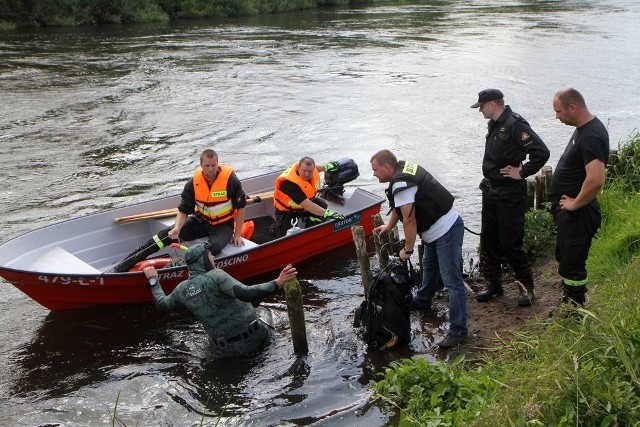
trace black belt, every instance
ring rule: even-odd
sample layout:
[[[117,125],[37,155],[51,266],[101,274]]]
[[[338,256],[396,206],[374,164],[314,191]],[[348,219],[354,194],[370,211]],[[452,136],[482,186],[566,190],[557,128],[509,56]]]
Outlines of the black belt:
[[[506,188],[510,188],[515,187],[522,184],[527,181],[521,180],[516,180],[508,178],[504,178],[506,179],[498,180],[487,180],[490,187],[498,188],[499,187]]]
[[[242,340],[247,339],[254,333],[260,329],[259,320],[255,319],[257,320],[252,321],[244,331],[238,334],[228,338],[224,337],[215,338],[213,341],[214,345],[221,348],[226,346],[230,343]]]

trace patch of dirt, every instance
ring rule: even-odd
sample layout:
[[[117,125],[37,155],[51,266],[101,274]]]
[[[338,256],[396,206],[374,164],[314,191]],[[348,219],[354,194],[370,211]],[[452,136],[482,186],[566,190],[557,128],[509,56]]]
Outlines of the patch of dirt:
[[[494,297],[489,302],[478,302],[475,298],[475,293],[467,292],[467,309],[469,338],[457,348],[453,348],[444,352],[445,358],[450,359],[456,357],[459,353],[464,353],[466,358],[470,359],[495,346],[497,337],[508,339],[508,335],[527,323],[534,321],[545,321],[552,307],[557,306],[562,295],[562,290],[558,283],[559,278],[556,273],[557,265],[556,261],[551,258],[537,259],[532,265],[534,275],[535,293],[536,298],[532,307],[521,307],[517,305],[518,291],[518,285],[507,276],[503,278],[504,296]],[[469,280],[467,283],[473,291],[482,291],[484,287],[482,282]],[[438,303],[446,306],[446,300]]]

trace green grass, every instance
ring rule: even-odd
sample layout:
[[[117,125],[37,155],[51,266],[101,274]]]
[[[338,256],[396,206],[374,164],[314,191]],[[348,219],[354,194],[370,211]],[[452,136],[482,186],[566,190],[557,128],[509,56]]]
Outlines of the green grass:
[[[619,166],[626,174],[609,180],[599,199],[603,210],[603,224],[592,246],[588,263],[589,279],[587,309],[560,308],[550,323],[543,319],[525,326],[484,355],[480,363],[458,359],[455,363],[431,362],[417,358],[396,362],[389,367],[375,387],[379,396],[401,409],[400,425],[451,426],[640,426],[640,256],[640,195],[636,192],[640,187],[640,175],[630,162]],[[640,140],[636,135],[629,140],[632,161],[640,167],[635,157]]]
[[[16,29],[16,25],[15,23],[7,22],[3,20],[0,20],[0,31],[5,31],[12,30]]]

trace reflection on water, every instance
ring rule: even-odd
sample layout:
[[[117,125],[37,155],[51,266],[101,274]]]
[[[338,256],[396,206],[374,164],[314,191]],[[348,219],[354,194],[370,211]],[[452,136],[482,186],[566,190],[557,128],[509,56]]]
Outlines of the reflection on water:
[[[0,157],[3,167],[0,196],[0,240],[53,222],[180,191],[196,165],[199,151],[213,146],[242,178],[282,169],[306,154],[321,162],[349,156],[359,164],[361,176],[353,184],[381,194],[384,188],[369,172],[369,156],[385,147],[428,168],[456,197],[456,207],[471,230],[479,231],[481,161],[486,122],[470,106],[484,87],[500,87],[513,109],[523,115],[551,148],[551,165],[556,163],[572,131],[555,120],[550,101],[555,90],[570,84],[583,92],[591,109],[607,124],[613,142],[626,138],[639,124],[640,83],[628,78],[628,70],[639,69],[640,7],[634,0],[595,1],[435,1],[321,10],[221,22],[197,21],[157,25],[27,29],[0,33]],[[257,357],[226,361],[212,359],[203,329],[186,313],[158,314],[151,305],[100,308],[50,314],[13,288],[1,283],[0,363],[0,418],[6,425],[108,425],[117,399],[119,417],[129,425],[198,425],[201,416],[213,426],[220,416],[229,425],[394,425],[390,409],[371,404],[368,384],[390,361],[416,354],[446,359],[451,354],[434,352],[435,342],[443,335],[446,313],[412,315],[413,340],[408,348],[391,353],[369,353],[352,327],[352,313],[363,298],[354,248],[345,247],[297,266],[303,285],[310,352],[305,358],[293,355],[282,296],[266,301],[276,317],[273,345]],[[478,237],[466,233],[464,252],[474,257]]]
[[[369,353],[352,326],[352,313],[360,299],[360,284],[350,279],[358,268],[353,255],[354,248],[344,247],[331,254],[300,265],[301,275],[312,279],[302,281],[310,352],[305,356],[293,355],[285,304],[281,295],[264,303],[274,314],[275,328],[271,346],[257,356],[230,360],[212,358],[206,333],[187,311],[162,315],[151,304],[86,309],[48,313],[30,342],[13,350],[9,362],[14,372],[13,381],[7,383],[12,402],[27,402],[34,412],[56,414],[41,419],[82,424],[103,421],[118,399],[118,415],[129,425],[146,425],[160,417],[182,425],[190,425],[203,417],[212,421],[222,417],[233,421],[231,425],[308,425],[316,423],[332,423],[347,419],[355,425],[380,425],[387,415],[369,402],[371,391],[366,387],[378,371],[392,360],[428,350],[418,338],[408,348],[389,353]],[[419,319],[414,319],[414,329],[423,337],[432,336]],[[77,410],[78,405],[98,405],[92,410]],[[442,318],[433,318],[440,325]]]

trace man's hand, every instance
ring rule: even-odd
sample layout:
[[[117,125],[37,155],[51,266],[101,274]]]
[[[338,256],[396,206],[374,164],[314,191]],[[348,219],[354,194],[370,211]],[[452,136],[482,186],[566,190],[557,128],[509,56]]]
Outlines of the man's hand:
[[[159,284],[159,280],[158,275],[156,269],[152,266],[148,266],[143,269],[144,272],[147,278],[148,283],[147,287],[153,288],[153,287],[158,285]]]
[[[168,237],[173,240],[178,240],[179,235],[180,231],[181,230],[176,227],[173,227],[168,233]]]
[[[387,223],[374,228],[373,232],[379,235],[381,235],[388,232],[391,228],[389,223]]]
[[[568,195],[564,195],[560,197],[559,205],[562,210],[569,211],[574,211],[577,209],[575,201],[577,199],[567,196]]]
[[[323,216],[326,219],[334,219],[338,221],[344,220],[345,218],[346,217],[342,214],[335,212],[332,211],[328,209],[326,209]]]
[[[239,236],[234,236],[236,235],[232,236],[231,243],[235,246],[237,247],[244,246],[244,241],[241,235]]]
[[[502,176],[510,178],[516,180],[522,180],[523,178],[520,174],[520,173],[522,169],[522,165],[521,163],[518,167],[514,167],[510,165],[500,169],[500,174],[501,172]]]
[[[324,172],[330,172],[336,169],[339,164],[339,161],[332,161],[327,163],[323,164]]]
[[[283,289],[282,288],[287,281],[296,277],[297,275],[297,270],[290,264],[289,264],[280,272],[279,277],[275,279],[277,285],[279,289]]]
[[[153,277],[154,276],[158,276],[158,273],[155,267],[153,266],[148,266],[143,269],[143,271],[147,278]]]

